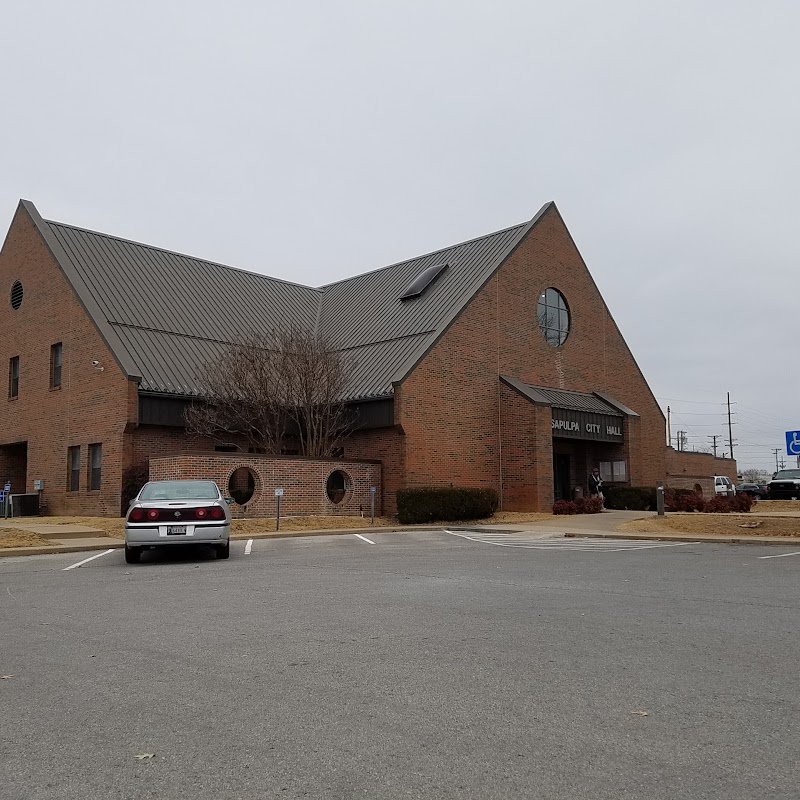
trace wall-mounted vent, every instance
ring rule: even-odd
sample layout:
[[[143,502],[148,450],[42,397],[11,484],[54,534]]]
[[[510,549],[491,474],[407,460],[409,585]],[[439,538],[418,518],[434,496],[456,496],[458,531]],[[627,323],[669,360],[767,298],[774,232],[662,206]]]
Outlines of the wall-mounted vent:
[[[21,282],[17,281],[13,285],[11,291],[10,300],[12,308],[15,310],[19,309],[22,303],[24,294]]]
[[[445,270],[449,264],[441,263],[427,268],[420,273],[410,284],[400,298],[401,301],[413,299],[422,295],[438,278]]]

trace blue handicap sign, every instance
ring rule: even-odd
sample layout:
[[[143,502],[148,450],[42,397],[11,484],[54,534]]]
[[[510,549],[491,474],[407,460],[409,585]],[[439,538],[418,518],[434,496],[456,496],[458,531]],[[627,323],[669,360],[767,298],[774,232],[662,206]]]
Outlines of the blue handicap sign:
[[[785,433],[786,439],[786,450],[788,455],[793,456],[800,456],[800,431],[788,431]]]

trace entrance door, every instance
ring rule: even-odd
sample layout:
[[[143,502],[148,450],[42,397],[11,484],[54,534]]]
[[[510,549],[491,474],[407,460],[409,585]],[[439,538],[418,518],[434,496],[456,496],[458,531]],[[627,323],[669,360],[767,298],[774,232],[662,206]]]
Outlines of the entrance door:
[[[570,500],[570,456],[566,454],[554,454],[553,459],[554,495],[554,500]]]

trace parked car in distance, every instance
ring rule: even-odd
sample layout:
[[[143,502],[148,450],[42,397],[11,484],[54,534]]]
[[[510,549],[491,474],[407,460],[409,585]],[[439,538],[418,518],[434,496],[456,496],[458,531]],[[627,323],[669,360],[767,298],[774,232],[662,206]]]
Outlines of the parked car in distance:
[[[131,502],[125,521],[125,558],[127,563],[137,563],[143,550],[147,548],[168,547],[196,544],[206,544],[214,547],[218,558],[229,558],[230,546],[231,516],[228,500],[221,493],[215,482],[207,480],[171,480],[147,482]]]
[[[800,499],[800,469],[785,469],[776,473],[773,478],[767,485],[770,499]]]
[[[736,486],[736,493],[744,493],[749,495],[755,499],[767,499],[768,495],[767,490],[758,484],[748,483],[743,483]]]
[[[714,476],[714,484],[715,494],[720,495],[735,495],[736,489],[731,480],[726,476]]]

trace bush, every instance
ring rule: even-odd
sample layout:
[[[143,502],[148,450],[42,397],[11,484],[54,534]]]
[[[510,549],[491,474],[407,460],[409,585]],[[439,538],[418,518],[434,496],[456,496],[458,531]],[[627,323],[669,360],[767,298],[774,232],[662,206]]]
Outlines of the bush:
[[[669,489],[665,491],[665,511],[691,512],[696,511],[703,511],[705,503],[701,494],[688,489]]]
[[[751,496],[741,493],[732,497],[728,496],[716,496],[705,503],[703,510],[706,513],[736,513],[749,512],[752,506],[753,501]]]
[[[605,507],[609,509],[626,510],[656,510],[656,487],[639,487],[613,486],[603,489],[605,500]]]
[[[563,500],[559,500],[554,503],[552,511],[553,515],[572,515],[578,513],[577,509],[577,505],[575,502]]]
[[[125,470],[122,477],[121,498],[121,515],[126,516],[131,501],[149,479],[149,460],[133,465]]]
[[[398,490],[396,497],[399,522],[406,524],[417,524],[435,521],[479,519],[490,517],[497,509],[499,501],[497,492],[492,489],[446,487],[423,487]]]
[[[593,514],[600,513],[603,509],[603,501],[600,497],[592,496],[579,499],[576,503],[578,514]]]

